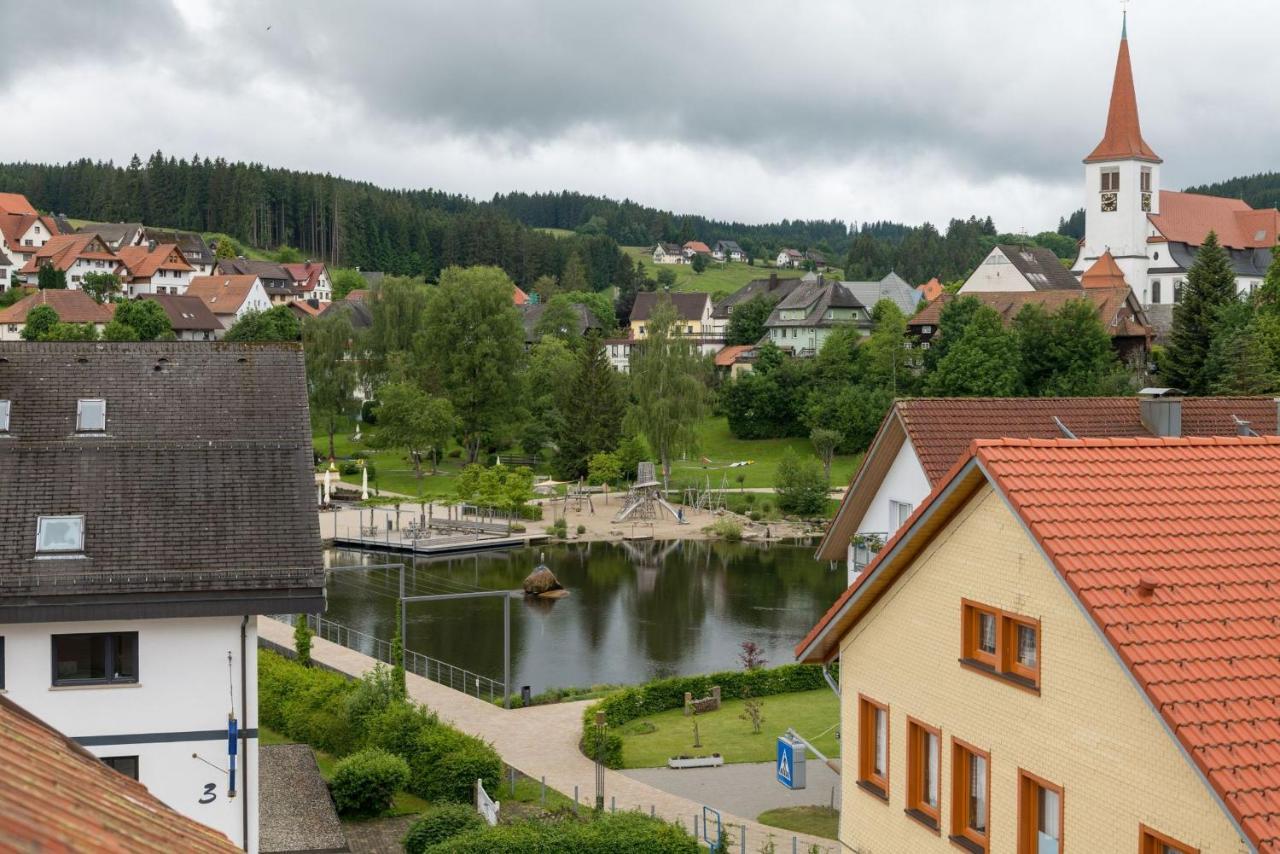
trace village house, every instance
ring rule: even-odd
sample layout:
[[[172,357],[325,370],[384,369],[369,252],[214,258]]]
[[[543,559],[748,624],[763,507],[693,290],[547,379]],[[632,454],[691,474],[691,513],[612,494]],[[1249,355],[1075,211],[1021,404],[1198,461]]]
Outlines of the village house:
[[[823,269],[828,266],[825,254],[815,250],[806,250],[803,254],[804,260],[813,263],[817,269]]]
[[[113,252],[127,246],[142,245],[146,243],[144,224],[136,223],[88,223],[77,229],[75,233],[97,235]]]
[[[125,296],[134,297],[149,294],[183,294],[195,271],[193,266],[187,262],[185,255],[175,243],[141,246],[124,246],[116,253],[122,268],[121,274]]]
[[[370,291],[363,289],[357,289],[350,292],[343,299],[330,302],[322,307],[319,316],[326,317],[340,313],[346,315],[354,330],[366,329],[372,326],[373,318],[370,303]]]
[[[882,300],[890,300],[906,317],[911,317],[916,310],[921,299],[921,294],[906,281],[892,271],[879,281],[842,281],[841,283],[857,300],[870,309]]]
[[[131,776],[116,769],[132,770],[128,762],[113,759],[110,766],[0,693],[0,763],[6,770],[0,777],[0,803],[4,804],[3,834],[6,845],[18,851],[158,851],[179,850],[196,854],[235,854],[241,850],[224,835],[168,807]]]
[[[223,330],[229,329],[235,322],[250,312],[262,312],[271,308],[272,304],[259,278],[252,275],[219,275],[193,278],[187,287],[186,294],[200,299],[221,323]]]
[[[744,262],[748,260],[745,251],[741,248],[737,242],[729,240],[717,240],[712,251],[712,255],[716,260],[721,261]]]
[[[1061,854],[1068,851],[1176,854],[1227,854],[1280,851],[1280,742],[1270,736],[1278,719],[1272,685],[1280,675],[1280,541],[1273,521],[1279,513],[1280,437],[1217,438],[985,439],[975,441],[795,650],[800,662],[838,663],[842,746],[840,844],[847,851]]]
[[[778,254],[775,260],[775,266],[779,268],[797,268],[802,266],[805,259],[803,254],[793,249],[783,248]]]
[[[832,332],[837,328],[854,326],[864,335],[869,333],[871,324],[869,310],[842,282],[826,280],[819,275],[810,280],[804,281],[776,305],[765,324],[767,340],[794,356],[809,357],[816,355]]]
[[[33,291],[10,306],[0,309],[0,341],[21,341],[29,312],[39,306],[47,306],[56,312],[61,323],[92,324],[100,334],[113,317],[112,306],[99,304],[84,291],[64,289],[45,289]]]
[[[232,259],[220,259],[217,264],[217,276],[252,276],[257,278],[272,305],[285,304],[299,297],[294,285],[293,277],[283,266],[274,262],[253,260],[241,257]]]
[[[164,343],[86,344],[0,343],[0,374],[8,471],[40,471],[43,476],[5,478],[0,490],[7,512],[0,517],[0,617],[6,695],[101,759],[134,777],[170,807],[227,835],[247,851],[256,851],[258,827],[257,614],[321,612],[325,605],[303,353],[297,345]],[[236,777],[229,776],[229,714],[236,720]]]
[[[37,251],[46,244],[48,240],[62,232],[53,218],[39,215],[24,195],[9,193],[0,193],[0,291],[21,283],[17,273]]]
[[[658,264],[683,264],[688,263],[689,259],[684,253],[683,247],[676,244],[666,243],[658,243],[652,253],[653,263]]]
[[[327,303],[321,303],[317,300],[313,298],[311,299],[299,299],[292,301],[287,304],[287,308],[291,312],[301,321],[318,317],[323,313],[324,307]]]
[[[1035,291],[1004,291],[945,294],[922,308],[908,319],[908,334],[919,348],[928,349],[938,331],[942,313],[946,306],[958,299],[972,297],[998,312],[1006,326],[1011,324],[1023,307],[1029,304],[1039,305],[1046,313],[1053,313],[1072,300],[1091,301],[1096,308],[1098,320],[1111,338],[1113,348],[1123,363],[1145,366],[1149,348],[1155,332],[1144,308],[1127,285],[1115,286],[1111,284],[1111,276],[1101,272],[1098,276],[1085,278],[1086,287],[1077,286],[1073,289],[1058,288]],[[1106,259],[1099,262],[1106,269]]]
[[[539,328],[548,307],[548,303],[537,303],[521,306],[521,316],[524,333],[524,343],[527,350],[540,340],[540,331],[546,334],[553,334]],[[562,335],[572,333],[579,337],[585,337],[592,333],[600,333],[603,329],[602,324],[586,306],[574,303],[571,308],[575,316],[575,326],[572,330],[566,329],[558,330]]]
[[[668,299],[676,313],[675,334],[701,341],[712,339],[716,337],[712,320],[712,300],[708,293],[684,292],[663,293],[653,292],[641,292],[636,295],[629,321],[630,337],[638,341],[647,338],[647,326],[654,310],[662,299]]]
[[[208,341],[218,339],[224,330],[222,324],[201,298],[186,294],[151,294],[145,298],[158,303],[166,313],[178,341]]]
[[[704,242],[698,241],[688,241],[683,245],[682,250],[685,257],[692,261],[694,256],[699,255],[712,256],[711,250]]]
[[[1080,282],[1059,260],[1051,250],[1039,247],[1004,244],[995,246],[969,277],[959,291],[960,294],[1007,292],[1025,292],[1055,290],[1079,290]]]
[[[713,362],[716,369],[719,374],[736,380],[741,374],[752,370],[757,354],[757,345],[728,345],[715,354]]]
[[[1183,398],[1169,390],[1149,389],[1134,397],[1021,398],[921,398],[897,400],[883,420],[817,550],[816,558],[831,563],[844,560],[851,584],[885,542],[909,518],[975,439],[1007,437],[1045,439],[1059,438],[1232,436],[1242,433],[1273,435],[1277,433],[1277,400],[1269,397]]]
[[[711,326],[716,333],[722,335],[726,333],[730,319],[735,308],[757,297],[762,297],[776,303],[791,293],[802,282],[799,277],[779,277],[775,271],[766,278],[752,280],[734,292],[717,301],[713,306]]]
[[[630,372],[630,366],[632,350],[636,342],[634,338],[609,338],[602,341],[611,366],[614,370],[625,374]]]
[[[46,265],[65,273],[67,289],[79,289],[86,275],[93,273],[119,274],[121,270],[121,260],[97,234],[57,235],[51,238],[31,255],[19,272],[26,284],[34,285],[38,284],[40,269]]]
[[[1239,294],[1251,293],[1264,278],[1280,228],[1280,211],[1274,208],[1254,210],[1245,201],[1161,189],[1162,160],[1142,138],[1127,36],[1122,33],[1103,139],[1085,159],[1085,234],[1073,269],[1080,274],[1109,250],[1143,306],[1170,306],[1179,302],[1187,271],[1209,232],[1214,231],[1231,258]]]
[[[192,266],[194,276],[213,275],[217,262],[216,255],[200,234],[194,232],[144,227],[135,239],[134,245],[150,246],[169,243],[176,244],[181,251],[186,262]]]
[[[309,260],[302,264],[286,264],[282,265],[285,271],[290,274],[295,292],[301,300],[313,299],[322,302],[329,302],[332,298],[332,284],[326,264],[319,262],[313,262]]]

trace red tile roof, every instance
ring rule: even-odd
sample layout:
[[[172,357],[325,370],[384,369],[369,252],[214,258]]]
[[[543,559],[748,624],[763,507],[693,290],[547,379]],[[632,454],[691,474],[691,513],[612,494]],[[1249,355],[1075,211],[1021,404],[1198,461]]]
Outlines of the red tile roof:
[[[320,276],[325,270],[325,264],[318,262],[307,262],[303,263],[282,265],[292,278],[296,287],[301,291],[312,291],[318,285]]]
[[[190,272],[194,270],[176,244],[157,244],[153,249],[146,246],[131,246],[121,247],[116,253],[121,263],[126,267],[131,278],[138,279],[153,277],[159,269],[173,270],[180,272]]]
[[[710,248],[703,242],[697,241],[688,241],[683,246],[683,248],[701,254],[710,254],[711,252]]]
[[[30,258],[19,272],[26,274],[38,272],[46,263],[61,271],[68,271],[78,259],[99,260],[107,262],[104,272],[114,272],[119,262],[119,257],[109,249],[101,237],[93,233],[75,233],[51,237],[43,246],[34,250],[34,255]]]
[[[723,348],[717,352],[714,358],[715,365],[718,367],[731,367],[740,355],[753,349],[753,345],[731,345]]]
[[[926,305],[908,320],[908,327],[917,333],[923,325],[938,327],[942,311],[949,302],[971,296],[997,311],[1006,325],[1012,322],[1020,310],[1029,303],[1039,304],[1047,312],[1055,312],[1070,300],[1089,300],[1094,302],[1100,322],[1113,338],[1148,337],[1153,334],[1144,311],[1128,286],[1118,287],[1095,287],[1075,289],[1058,288],[1050,290],[998,292],[991,291],[960,294],[944,294]]]
[[[1083,288],[1116,288],[1129,287],[1123,272],[1108,249],[1098,259],[1081,277],[1081,284]]]
[[[194,295],[160,294],[150,294],[142,298],[157,302],[166,313],[175,332],[187,331],[210,332],[222,329],[222,325],[203,300]]]
[[[251,292],[258,279],[256,275],[217,275],[194,277],[190,282],[184,295],[197,297],[203,301],[214,314],[236,314]]]
[[[1086,163],[1092,162],[1133,158],[1157,163],[1162,162],[1142,137],[1131,66],[1127,37],[1122,37],[1118,54],[1106,126],[1102,140],[1085,159]]]
[[[29,201],[24,195],[16,193],[0,193],[0,213],[36,215],[36,211]]]
[[[519,286],[513,286],[513,301],[515,305],[524,305],[528,303],[529,299],[527,293],[522,290]]]
[[[113,316],[112,308],[100,304],[82,290],[47,289],[37,291],[19,300],[12,305],[0,311],[0,324],[25,324],[29,312],[34,308],[41,305],[47,305],[53,308],[62,322],[104,324],[109,323]]]
[[[110,852],[235,852],[239,850],[226,837],[166,806],[141,784],[107,767],[90,753],[4,697],[0,696],[0,764],[5,770],[0,779],[0,847],[6,850],[60,852],[83,851]]]
[[[827,651],[809,648],[826,632],[846,633],[858,621],[851,609],[858,590],[891,583],[925,539],[942,524],[931,518],[932,507],[955,508],[953,485],[960,491],[986,478],[1001,492],[1225,805],[1260,851],[1280,851],[1280,596],[1280,437],[1261,438],[1022,440],[979,440],[795,650],[808,659]]]
[[[922,298],[925,303],[931,302],[943,294],[943,288],[936,276],[927,282],[916,287]]]
[[[1160,191],[1159,214],[1149,214],[1149,220],[1165,239],[1200,247],[1210,230],[1214,231],[1222,245],[1233,248],[1263,248],[1275,246],[1280,225],[1280,212],[1274,208],[1254,210],[1244,200],[1170,191]]]

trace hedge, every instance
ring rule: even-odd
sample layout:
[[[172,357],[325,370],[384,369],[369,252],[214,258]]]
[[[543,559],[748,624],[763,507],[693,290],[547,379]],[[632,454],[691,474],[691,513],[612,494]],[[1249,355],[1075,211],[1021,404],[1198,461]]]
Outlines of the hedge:
[[[407,762],[399,756],[377,748],[360,751],[340,760],[335,767],[331,788],[338,812],[343,815],[366,816],[378,816],[391,806],[393,795],[408,783],[409,769]]]
[[[525,821],[467,832],[427,849],[428,854],[524,854],[535,851],[555,852],[559,854],[695,854],[701,849],[691,835],[681,827],[635,812],[605,813],[577,821],[569,817],[553,822]]]
[[[469,804],[446,803],[429,806],[410,827],[402,842],[406,854],[422,854],[432,846],[438,845],[466,832],[483,830],[487,825],[484,818]]]
[[[490,744],[441,723],[433,713],[401,696],[385,666],[381,665],[358,681],[320,668],[310,668],[263,649],[259,653],[259,717],[262,724],[340,758],[364,749],[388,753],[407,764],[407,780],[398,786],[427,800],[470,802],[475,781],[482,778],[490,791],[501,779],[502,761]]]
[[[609,728],[606,733],[603,760],[607,768],[622,768],[622,740],[616,729],[635,719],[668,710],[682,708],[686,691],[697,698],[709,695],[713,685],[719,685],[724,699],[743,697],[744,688],[750,688],[751,695],[757,697],[812,690],[825,687],[821,665],[790,664],[777,667],[668,678],[622,689],[610,694],[585,709],[583,720],[583,732],[579,745],[585,756],[595,759],[595,714],[603,711]]]

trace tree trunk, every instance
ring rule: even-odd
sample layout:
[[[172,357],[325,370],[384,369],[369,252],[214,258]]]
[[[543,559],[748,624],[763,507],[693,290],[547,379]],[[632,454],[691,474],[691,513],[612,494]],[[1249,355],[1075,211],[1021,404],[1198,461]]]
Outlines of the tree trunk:
[[[328,422],[328,449],[329,459],[332,460],[336,457],[335,446],[335,434],[336,430],[335,419],[330,418]]]
[[[411,450],[410,453],[414,463],[415,479],[421,480],[423,476],[421,464],[421,453],[415,450]]]

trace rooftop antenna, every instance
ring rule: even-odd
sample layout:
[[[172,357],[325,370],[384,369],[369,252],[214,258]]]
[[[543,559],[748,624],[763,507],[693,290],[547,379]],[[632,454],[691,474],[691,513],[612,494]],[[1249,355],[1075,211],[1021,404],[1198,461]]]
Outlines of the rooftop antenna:
[[[1061,420],[1058,416],[1053,416],[1053,421],[1065,438],[1072,439],[1076,439],[1078,438]]]

